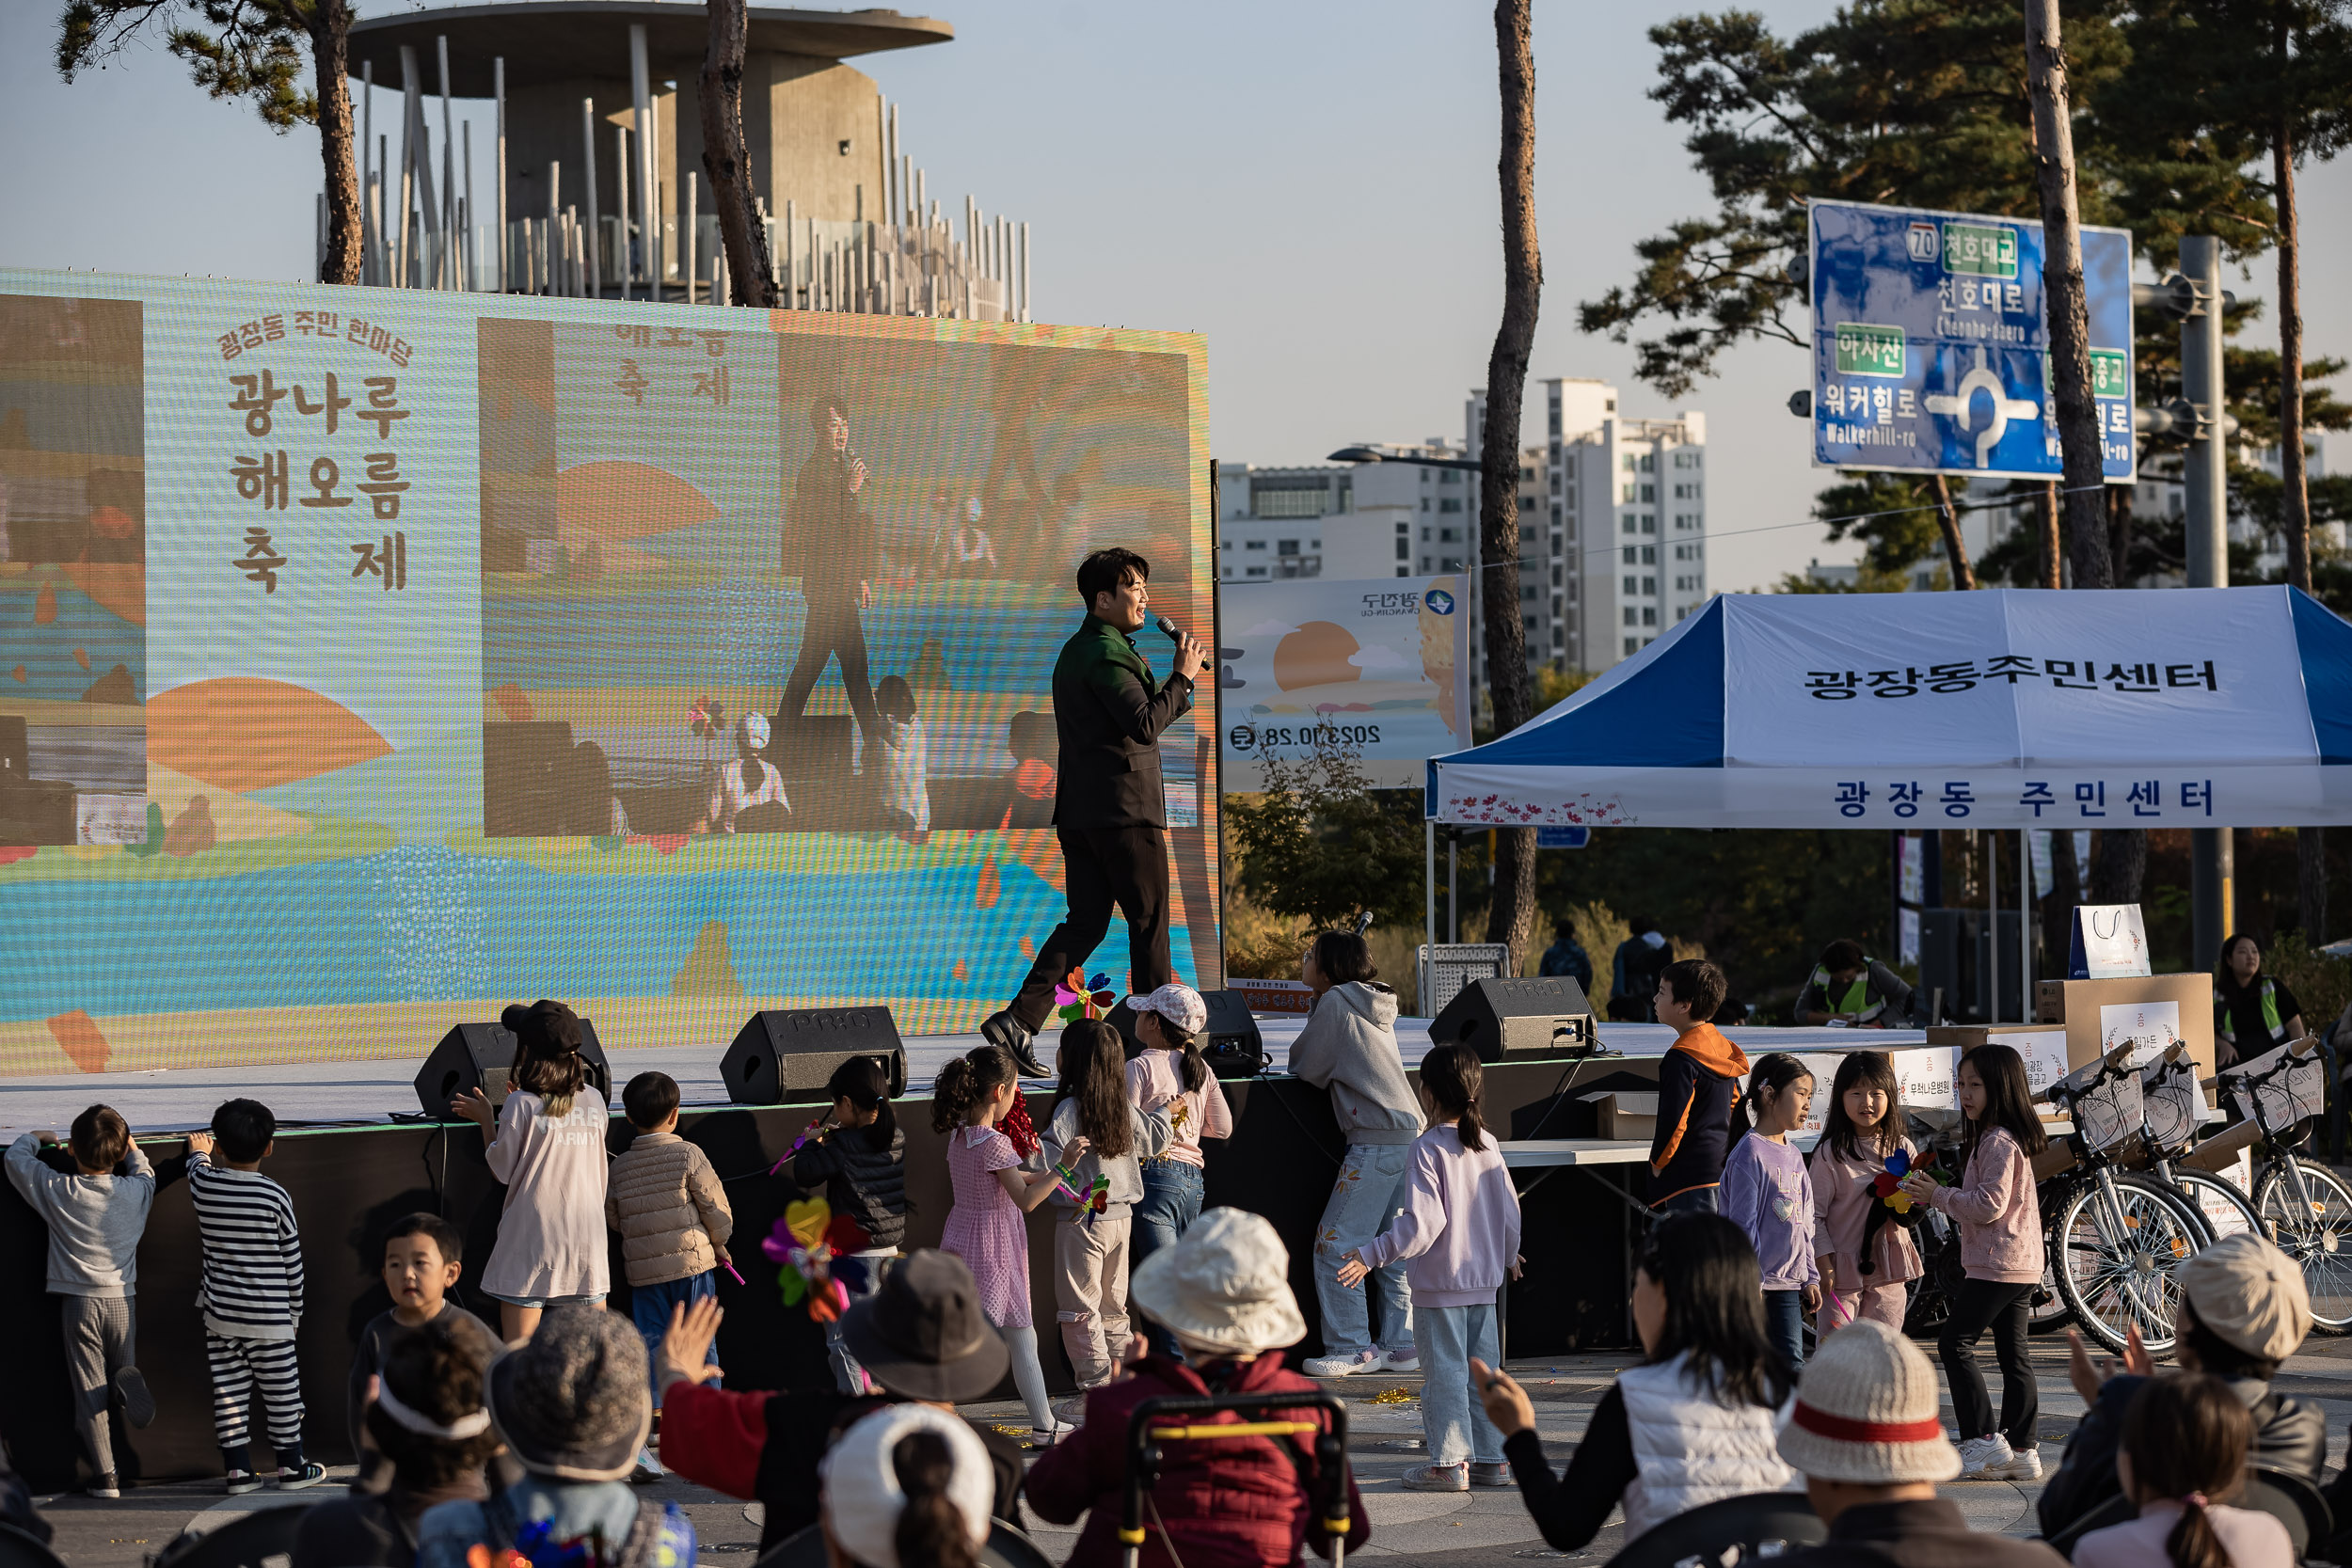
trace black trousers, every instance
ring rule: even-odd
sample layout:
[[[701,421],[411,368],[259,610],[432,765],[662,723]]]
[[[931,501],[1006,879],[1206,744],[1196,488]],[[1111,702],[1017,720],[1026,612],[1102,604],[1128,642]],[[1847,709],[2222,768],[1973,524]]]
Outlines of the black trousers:
[[[1055,988],[1074,969],[1081,968],[1107,935],[1115,904],[1126,916],[1130,930],[1131,988],[1135,993],[1145,993],[1173,980],[1169,926],[1169,862],[1167,831],[1159,826],[1058,829],[1058,838],[1065,864],[1069,911],[1041,948],[1010,1009],[1025,1028],[1035,1034],[1052,1014]]]
[[[1963,1283],[1939,1338],[1939,1354],[1947,1377],[1959,1436],[1963,1440],[1990,1435],[1996,1430],[1986,1384],[1974,1351],[1986,1327],[1991,1328],[2004,1386],[1999,1432],[2018,1452],[2038,1447],[2038,1391],[2026,1353],[2029,1301],[2036,1285],[1967,1278]]]
[[[839,657],[843,683],[862,734],[876,736],[878,712],[869,683],[867,652],[853,587],[848,598],[812,597],[807,602],[803,642],[775,717],[782,721],[801,718],[815,685],[832,657]]]

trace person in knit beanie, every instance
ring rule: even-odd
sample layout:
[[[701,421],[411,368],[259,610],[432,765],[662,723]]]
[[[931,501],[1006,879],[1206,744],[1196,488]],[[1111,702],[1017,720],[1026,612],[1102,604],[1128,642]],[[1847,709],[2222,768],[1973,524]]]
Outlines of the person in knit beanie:
[[[1803,1372],[1788,1421],[1776,1440],[1780,1456],[1804,1476],[1809,1500],[1828,1529],[1828,1539],[1785,1557],[1788,1568],[2058,1568],[2064,1560],[2045,1544],[1971,1531],[1957,1505],[1937,1496],[1935,1484],[1959,1476],[1962,1459],[1941,1425],[1936,1370],[1918,1348],[1882,1323],[1863,1319],[1822,1338]]]
[[[453,1501],[430,1510],[418,1524],[417,1568],[468,1568],[475,1547],[484,1547],[495,1568],[577,1561],[581,1551],[609,1568],[636,1568],[639,1563],[691,1568],[696,1555],[693,1528],[676,1505],[640,1499],[628,1480],[650,1429],[652,1407],[644,1343],[629,1321],[598,1306],[562,1304],[548,1308],[532,1338],[500,1355],[491,1365],[483,1391],[492,1427],[525,1474],[518,1481],[483,1501]]]

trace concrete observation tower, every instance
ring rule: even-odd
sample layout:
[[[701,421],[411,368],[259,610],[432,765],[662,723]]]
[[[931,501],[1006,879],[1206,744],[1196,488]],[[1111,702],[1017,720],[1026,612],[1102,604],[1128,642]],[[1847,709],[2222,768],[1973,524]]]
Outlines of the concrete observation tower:
[[[707,303],[726,298],[723,249],[703,167],[699,78],[707,31],[704,6],[670,0],[506,0],[361,19],[350,30],[350,72],[363,84],[402,90],[399,125],[374,126],[371,94],[360,115],[364,282],[373,285]],[[950,24],[884,9],[835,11],[751,8],[742,111],[751,175],[787,309],[1029,320],[1027,229],[962,198],[960,220],[929,194],[925,173],[899,146],[898,109],[847,58],[951,41]],[[493,146],[478,150],[451,106],[457,98],[495,102]],[[320,197],[319,246],[325,254],[325,196]],[[486,165],[479,206],[476,157]]]

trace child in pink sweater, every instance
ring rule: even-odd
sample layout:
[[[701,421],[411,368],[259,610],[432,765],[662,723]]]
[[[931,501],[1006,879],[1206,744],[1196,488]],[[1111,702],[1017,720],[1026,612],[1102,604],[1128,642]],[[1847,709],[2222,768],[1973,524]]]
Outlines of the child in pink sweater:
[[[1431,1050],[1421,1065],[1420,1095],[1430,1127],[1413,1144],[1407,1205],[1380,1236],[1344,1255],[1336,1278],[1352,1290],[1374,1269],[1404,1259],[1415,1307],[1415,1337],[1425,1377],[1422,1403],[1429,1465],[1407,1471],[1402,1479],[1406,1489],[1447,1492],[1513,1484],[1500,1432],[1470,1395],[1470,1358],[1500,1365],[1496,1305],[1506,1277],[1518,1277],[1521,1217],[1518,1197],[1497,1146],[1485,1134],[1478,1106],[1484,1069],[1471,1047],[1447,1044]]]
[[[1960,1223],[1964,1277],[1938,1342],[1952,1396],[1964,1480],[2039,1480],[2037,1385],[2026,1354],[2029,1300],[2045,1269],[2044,1250],[2031,1158],[2047,1145],[2035,1111],[2021,1056],[2010,1046],[1990,1043],[1970,1051],[1960,1062],[1954,1084],[1966,1128],[1962,1186],[1946,1188],[1922,1169],[1906,1176],[1902,1189]],[[2000,1426],[1995,1430],[1987,1388],[1975,1356],[1975,1345],[1990,1325],[2004,1383]]]

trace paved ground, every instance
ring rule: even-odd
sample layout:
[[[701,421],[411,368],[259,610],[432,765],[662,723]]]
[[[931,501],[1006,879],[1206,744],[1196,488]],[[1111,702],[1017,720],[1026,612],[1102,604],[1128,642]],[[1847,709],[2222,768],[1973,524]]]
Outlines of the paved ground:
[[[1397,1480],[1404,1470],[1422,1462],[1417,1404],[1366,1402],[1386,1388],[1418,1389],[1417,1379],[1359,1378],[1332,1385],[1351,1398],[1351,1449],[1375,1529],[1363,1555],[1427,1564],[1505,1556],[1601,1563],[1623,1543],[1621,1527],[1613,1523],[1581,1554],[1558,1554],[1542,1544],[1513,1489],[1440,1495],[1406,1493]],[[112,1504],[72,1496],[40,1499],[43,1511],[56,1528],[58,1554],[75,1568],[136,1568],[183,1529],[210,1528],[276,1498],[271,1492],[232,1499],[220,1497],[216,1482],[142,1487]],[[1539,1429],[1555,1465],[1563,1464],[1625,1355],[1589,1355],[1511,1364],[1536,1402]],[[2316,1402],[2328,1413],[2331,1464],[2341,1465],[2352,1416],[2352,1339],[2312,1339],[2281,1372],[2280,1390]],[[755,1509],[701,1488],[673,1481],[657,1491],[679,1501],[694,1519],[705,1555],[715,1561],[752,1558],[758,1536]],[[2052,1469],[2082,1406],[2066,1382],[2064,1338],[2036,1340],[2044,1464]],[[2038,1486],[1981,1481],[1947,1488],[1979,1528],[2027,1535],[2033,1531],[2032,1504]],[[1050,1556],[1065,1557],[1077,1532],[1041,1526],[1032,1531]],[[971,1415],[1025,1426],[1016,1404],[973,1406]],[[285,1499],[294,1503],[336,1494],[332,1484]]]

